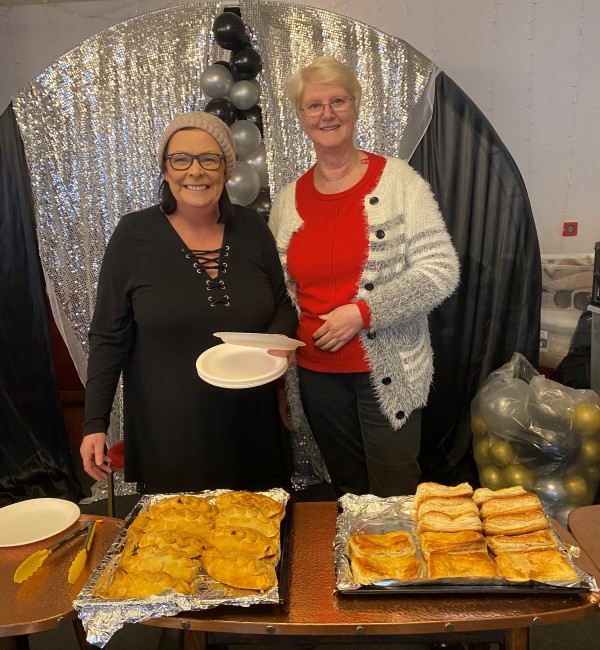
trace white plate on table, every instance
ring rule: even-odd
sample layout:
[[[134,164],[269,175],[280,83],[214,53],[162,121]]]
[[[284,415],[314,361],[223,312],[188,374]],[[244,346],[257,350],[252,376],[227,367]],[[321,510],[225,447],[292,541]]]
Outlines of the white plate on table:
[[[286,336],[272,334],[237,332],[215,332],[214,336],[220,338],[226,343],[243,346],[266,349],[289,350],[294,350],[299,347],[305,345],[303,342]]]
[[[67,500],[52,498],[37,498],[13,504],[0,508],[0,547],[19,546],[46,539],[65,530],[79,518],[80,510],[77,505]]]
[[[235,389],[256,387],[271,382],[285,373],[288,365],[287,357],[276,357],[268,354],[267,350],[272,348],[251,347],[228,343],[224,343],[208,349],[199,356],[196,363],[196,368],[199,376],[205,381],[218,387]]]

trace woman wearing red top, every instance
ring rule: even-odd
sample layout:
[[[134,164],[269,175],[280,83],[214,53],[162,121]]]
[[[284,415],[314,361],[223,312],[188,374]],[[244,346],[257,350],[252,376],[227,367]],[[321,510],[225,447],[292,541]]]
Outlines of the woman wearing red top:
[[[300,316],[298,337],[307,345],[297,350],[297,366],[288,372],[287,386],[292,416],[291,429],[299,428],[304,414],[319,446],[337,496],[347,492],[385,496],[413,493],[420,477],[419,462],[421,408],[425,405],[432,378],[432,359],[427,314],[453,292],[458,281],[458,260],[436,202],[427,183],[403,161],[358,150],[353,143],[362,89],[354,72],[333,57],[321,57],[295,74],[288,82],[288,91],[302,128],[314,145],[317,163],[300,178],[281,190],[274,201],[269,224],[275,236],[288,290]]]

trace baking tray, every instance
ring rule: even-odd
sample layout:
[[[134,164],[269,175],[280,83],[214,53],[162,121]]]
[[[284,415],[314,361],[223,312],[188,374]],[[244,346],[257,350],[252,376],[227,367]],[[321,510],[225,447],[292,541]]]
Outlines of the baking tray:
[[[569,562],[578,575],[578,581],[570,583],[510,582],[501,578],[486,581],[470,579],[459,581],[447,579],[433,580],[421,579],[409,582],[389,580],[371,585],[358,585],[354,582],[346,552],[348,538],[357,532],[368,533],[386,533],[392,530],[405,530],[411,532],[415,542],[418,557],[423,560],[419,550],[418,537],[415,533],[416,522],[412,517],[414,496],[380,498],[373,495],[360,495],[346,494],[337,501],[343,510],[337,517],[334,557],[336,576],[336,594],[352,596],[391,596],[401,594],[494,594],[498,595],[513,594],[529,595],[550,594],[571,594],[598,590],[595,579],[580,569],[573,562],[571,557],[580,551],[575,547],[566,548],[552,527],[551,520],[548,519],[550,530],[557,540],[558,546],[566,555]]]
[[[285,515],[281,523],[279,543],[280,556],[276,569],[278,584],[261,594],[226,586],[214,581],[209,581],[210,586],[192,595],[169,592],[145,598],[107,599],[96,596],[95,591],[99,581],[108,578],[106,572],[114,572],[124,547],[128,528],[138,515],[163,498],[177,496],[176,494],[144,495],[126,518],[123,527],[102,561],[92,573],[88,581],[74,601],[74,608],[79,612],[89,643],[103,648],[114,633],[126,623],[137,623],[152,618],[175,615],[183,611],[201,611],[223,605],[248,607],[256,604],[286,608],[289,589],[291,517],[292,509],[288,493],[280,488],[259,492],[285,505]],[[230,490],[213,490],[197,493],[181,493],[187,495],[209,498]]]

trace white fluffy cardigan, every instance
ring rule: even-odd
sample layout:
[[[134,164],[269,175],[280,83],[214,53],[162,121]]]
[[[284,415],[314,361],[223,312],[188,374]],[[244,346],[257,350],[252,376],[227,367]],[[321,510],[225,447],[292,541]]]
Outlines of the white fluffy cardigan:
[[[432,192],[427,182],[403,160],[387,157],[383,173],[374,191],[366,196],[364,203],[368,224],[368,255],[358,284],[356,297],[369,305],[372,325],[359,334],[371,368],[370,377],[382,411],[394,429],[400,429],[412,411],[425,405],[432,380],[433,360],[427,317],[430,312],[455,290],[459,279],[459,267],[457,255]],[[287,249],[292,236],[304,224],[295,207],[296,182],[283,188],[274,199],[269,221],[269,225],[275,237],[289,294],[299,311],[295,284],[287,270]],[[299,396],[296,374],[292,368],[287,381],[293,420],[300,426]]]

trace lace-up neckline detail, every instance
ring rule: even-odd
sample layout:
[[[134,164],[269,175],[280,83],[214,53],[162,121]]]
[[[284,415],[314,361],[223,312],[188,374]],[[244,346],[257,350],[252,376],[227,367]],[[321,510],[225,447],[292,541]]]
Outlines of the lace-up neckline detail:
[[[223,277],[227,272],[227,259],[229,255],[229,245],[225,245],[220,248],[211,250],[191,249],[183,248],[182,251],[188,259],[194,259],[193,266],[199,275],[206,271],[209,276],[205,281],[206,289],[209,293],[208,300],[211,306],[223,305],[226,307],[230,306],[229,296],[226,292],[225,278]],[[215,278],[210,277],[209,271],[218,271]]]

